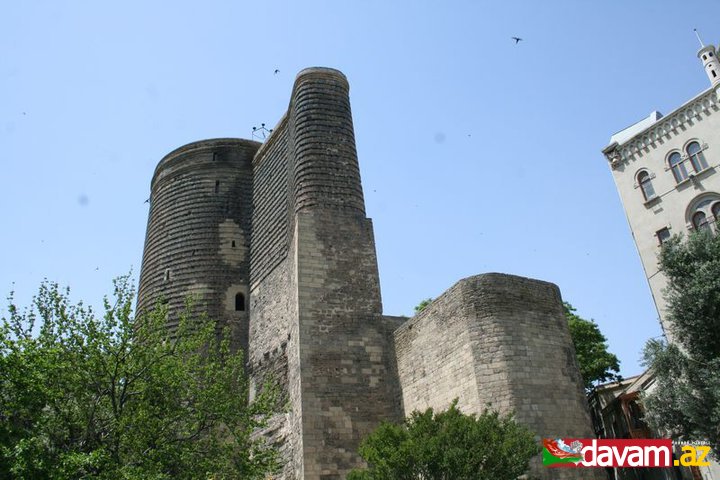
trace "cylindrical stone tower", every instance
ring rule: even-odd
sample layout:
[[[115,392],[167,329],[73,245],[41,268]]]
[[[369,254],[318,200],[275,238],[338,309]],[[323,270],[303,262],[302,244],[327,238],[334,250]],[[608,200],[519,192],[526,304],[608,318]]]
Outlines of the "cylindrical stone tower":
[[[342,72],[327,68],[310,68],[300,72],[296,79],[288,113],[291,191],[294,197],[294,231],[290,250],[296,255],[293,261],[297,316],[291,323],[291,337],[288,345],[291,389],[290,401],[296,416],[300,418],[301,442],[296,443],[294,463],[299,466],[295,477],[309,480],[344,479],[349,471],[364,464],[357,452],[359,444],[383,421],[401,421],[398,385],[394,373],[393,340],[383,319],[375,244],[371,219],[366,218],[351,116],[348,83]]]
[[[345,76],[338,70],[314,67],[303,70],[297,76],[290,110],[295,153],[294,180],[295,212],[315,207],[356,212],[364,217],[365,213],[349,98],[349,85]]]
[[[234,347],[247,348],[249,260],[252,205],[252,158],[261,144],[252,141],[237,139],[214,139],[196,142],[180,147],[164,157],[157,166],[151,184],[150,208],[138,295],[138,313],[154,308],[156,303],[162,301],[168,304],[168,328],[175,329],[187,296],[195,298],[196,312],[205,312],[218,323],[218,327],[231,326]]]

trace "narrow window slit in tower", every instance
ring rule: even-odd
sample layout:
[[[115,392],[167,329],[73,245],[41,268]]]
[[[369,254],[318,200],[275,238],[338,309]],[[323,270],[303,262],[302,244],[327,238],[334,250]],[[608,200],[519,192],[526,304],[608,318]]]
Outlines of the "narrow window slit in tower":
[[[218,179],[215,183],[215,192],[216,194],[219,193],[219,188],[220,182]]]
[[[231,244],[232,248],[235,248],[236,247],[236,243],[234,239]]]
[[[713,78],[717,77],[717,75],[715,71],[716,70],[713,70],[711,71]]]
[[[164,273],[164,281],[166,281],[166,282],[170,281],[171,276],[171,272],[170,269],[166,269]]]
[[[235,311],[245,311],[245,298],[243,294],[241,293],[237,293],[235,297]]]

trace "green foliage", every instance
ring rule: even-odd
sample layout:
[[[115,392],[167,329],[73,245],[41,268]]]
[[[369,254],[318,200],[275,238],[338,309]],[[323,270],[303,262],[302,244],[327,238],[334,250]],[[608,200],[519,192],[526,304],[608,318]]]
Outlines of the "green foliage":
[[[171,337],[165,327],[167,311],[162,307],[135,321],[132,316],[133,290],[126,276],[115,281],[114,304],[105,299],[105,314],[99,318],[83,304],[70,305],[67,290],[61,291],[55,283],[43,283],[30,311],[20,313],[10,297],[9,315],[0,324],[0,477],[22,479],[261,479],[276,466],[276,454],[251,436],[275,405],[276,395],[272,387],[264,388],[252,404],[246,403],[248,387],[242,355],[230,352],[227,334],[218,335],[214,323],[198,314],[191,317],[190,306],[181,319],[178,329]]]
[[[581,373],[586,389],[591,389],[594,383],[600,383],[620,380],[619,369],[619,361],[617,357],[608,351],[607,339],[601,332],[594,321],[584,319],[575,314],[576,309],[569,302],[563,302],[564,308],[571,336],[575,349]]]
[[[370,465],[368,469],[352,471],[348,476],[348,480],[503,480],[513,480],[527,471],[530,458],[541,451],[531,431],[515,422],[511,416],[501,416],[496,412],[485,411],[482,415],[466,415],[458,411],[456,399],[448,410],[435,414],[431,408],[423,412],[413,412],[402,425],[384,423],[361,444],[360,454]]]
[[[423,311],[426,307],[432,303],[433,299],[431,298],[427,298],[423,300],[418,304],[418,305],[414,307],[415,314],[418,314]]]
[[[717,358],[720,354],[720,277],[720,236],[714,235],[705,229],[697,233],[689,236],[685,242],[682,236],[675,236],[664,244],[660,256],[660,268],[668,280],[669,284],[665,294],[668,306],[668,319],[671,326],[671,336],[678,341],[690,355],[699,359],[706,358]]]
[[[645,345],[644,356],[646,364],[652,368],[656,381],[656,388],[644,397],[645,421],[657,431],[672,437],[709,443],[717,460],[720,449],[720,357],[701,362],[695,361],[676,346],[663,341],[651,340]]]
[[[657,387],[644,398],[647,422],[657,431],[666,433],[674,437],[711,443],[717,459],[720,451],[720,320],[720,236],[701,230],[685,239],[676,235],[664,244],[660,256],[660,268],[667,278],[669,285],[665,293],[671,337],[676,344],[653,340],[647,343],[644,352],[645,363],[654,373]]]

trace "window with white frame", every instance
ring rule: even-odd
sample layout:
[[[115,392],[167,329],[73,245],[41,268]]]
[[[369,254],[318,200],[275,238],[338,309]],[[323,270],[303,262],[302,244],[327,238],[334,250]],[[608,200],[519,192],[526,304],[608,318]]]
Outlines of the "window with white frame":
[[[714,218],[715,222],[717,222],[720,216],[720,201],[717,201],[712,204],[711,209],[712,214]]]
[[[637,184],[640,188],[644,199],[646,201],[650,200],[656,197],[656,193],[652,184],[652,177],[647,170],[642,170],[637,174],[636,181],[637,179]]]
[[[720,224],[717,222],[720,217],[720,195],[716,193],[706,193],[701,195],[691,202],[686,212],[686,217],[689,228],[695,231],[699,231],[705,229],[717,230]]]
[[[703,150],[698,141],[691,141],[686,148],[686,152],[690,161],[695,172],[699,172],[709,167],[703,153]]]
[[[668,158],[668,163],[673,173],[675,179],[678,184],[688,178],[688,174],[681,155],[679,152],[672,152]]]

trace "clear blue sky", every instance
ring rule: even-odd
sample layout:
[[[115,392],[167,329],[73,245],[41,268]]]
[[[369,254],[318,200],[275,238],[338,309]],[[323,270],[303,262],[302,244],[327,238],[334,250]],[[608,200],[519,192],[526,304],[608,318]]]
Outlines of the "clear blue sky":
[[[0,294],[15,289],[18,303],[27,304],[44,276],[71,287],[73,297],[95,305],[111,288],[111,278],[130,271],[139,276],[151,175],[162,155],[195,139],[250,136],[253,125],[274,125],[286,108],[296,72],[312,65],[342,69],[350,81],[358,151],[368,214],[374,220],[385,313],[410,315],[420,299],[437,296],[462,277],[493,270],[553,281],[583,317],[595,318],[621,360],[624,376],[639,373],[639,353],[646,339],[660,334],[657,316],[609,169],[600,151],[612,134],[655,111],[669,112],[710,85],[695,54],[699,46],[692,30],[697,27],[708,44],[719,41],[720,2],[714,1],[446,1],[333,1],[73,2],[49,1],[5,1],[0,9],[0,147],[2,231],[0,238]],[[515,46],[512,35],[525,39]]]

